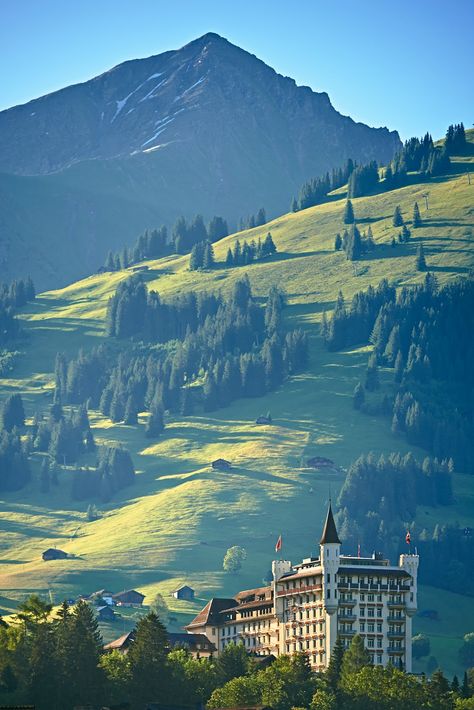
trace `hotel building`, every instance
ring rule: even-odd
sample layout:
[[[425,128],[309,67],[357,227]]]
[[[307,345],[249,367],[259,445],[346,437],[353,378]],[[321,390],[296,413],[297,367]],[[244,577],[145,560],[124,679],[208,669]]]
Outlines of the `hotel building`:
[[[306,652],[314,670],[319,671],[326,669],[338,635],[347,648],[356,633],[362,637],[374,664],[384,666],[391,663],[411,673],[412,665],[411,643],[412,635],[412,618],[417,610],[417,574],[419,559],[417,554],[402,554],[396,567],[377,553],[368,558],[341,555],[341,545],[330,505],[319,547],[319,557],[309,557],[296,565],[284,560],[275,560],[272,564],[273,580],[271,585],[239,592],[232,598],[216,598],[211,600],[186,628],[186,632],[203,634],[214,644],[217,654],[231,643],[243,643],[248,652],[258,655],[278,655]]]

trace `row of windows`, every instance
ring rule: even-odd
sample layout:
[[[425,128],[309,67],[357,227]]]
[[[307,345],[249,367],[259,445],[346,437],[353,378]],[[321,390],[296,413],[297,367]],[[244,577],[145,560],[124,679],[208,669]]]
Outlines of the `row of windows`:
[[[311,624],[313,625],[308,624],[304,626],[293,627],[291,630],[291,633],[293,636],[302,634],[303,633],[307,634],[314,633],[323,633],[324,627],[322,623],[317,624]]]

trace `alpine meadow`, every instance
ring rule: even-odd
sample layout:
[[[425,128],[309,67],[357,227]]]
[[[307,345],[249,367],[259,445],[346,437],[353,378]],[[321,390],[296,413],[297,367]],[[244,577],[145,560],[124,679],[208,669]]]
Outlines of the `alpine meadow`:
[[[80,708],[332,710],[418,708],[468,709],[474,704],[474,129],[465,128],[455,111],[445,134],[401,139],[397,132],[359,124],[335,110],[327,95],[298,85],[212,31],[175,51],[125,63],[89,81],[0,112],[0,259],[0,703],[35,703],[40,710]],[[75,670],[66,660],[78,652]]]

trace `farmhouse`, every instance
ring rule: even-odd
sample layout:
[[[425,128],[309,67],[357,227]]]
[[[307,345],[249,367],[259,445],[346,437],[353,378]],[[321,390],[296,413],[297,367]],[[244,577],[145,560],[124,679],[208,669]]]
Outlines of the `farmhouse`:
[[[59,549],[53,548],[49,548],[42,553],[42,558],[44,561],[48,561],[60,559],[65,559],[69,556],[67,553]]]
[[[215,460],[211,463],[212,469],[216,470],[227,471],[231,469],[231,463],[224,459],[220,458]]]
[[[177,599],[189,601],[193,600],[195,595],[194,589],[187,585],[183,585],[173,592],[173,597]]]
[[[168,633],[168,651],[177,648],[186,648],[194,658],[206,658],[211,656],[215,653],[216,649],[206,636],[201,634],[179,633]],[[135,630],[132,630],[104,646],[104,651],[107,652],[117,651],[123,654],[127,653],[135,638]]]
[[[89,600],[95,601],[96,600],[103,600],[106,604],[111,605],[113,604],[113,592],[109,590],[105,589],[101,589],[94,592],[89,596]]]
[[[133,607],[138,607],[142,606],[145,597],[146,596],[135,590],[126,590],[113,595],[112,599],[114,604],[118,606]]]
[[[314,670],[321,671],[327,668],[336,639],[340,636],[346,648],[356,633],[361,635],[374,665],[384,666],[391,664],[412,672],[412,618],[417,610],[417,576],[419,557],[415,554],[401,554],[397,565],[393,565],[379,553],[367,558],[341,554],[341,546],[332,512],[329,506],[317,556],[311,556],[294,565],[288,560],[274,560],[272,564],[273,581],[270,585],[240,592],[233,598],[212,599],[185,629],[192,634],[204,634],[215,646],[218,654],[230,643],[243,643],[248,652],[261,656],[306,653]]]

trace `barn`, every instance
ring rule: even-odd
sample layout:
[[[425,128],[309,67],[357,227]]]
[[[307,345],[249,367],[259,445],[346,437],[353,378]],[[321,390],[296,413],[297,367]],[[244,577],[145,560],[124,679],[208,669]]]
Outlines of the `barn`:
[[[113,595],[113,601],[117,606],[134,607],[138,607],[142,606],[145,597],[146,596],[135,590],[126,590]]]
[[[42,558],[44,561],[48,561],[60,559],[65,559],[69,556],[66,552],[56,548],[49,548],[42,553]]]
[[[223,458],[219,458],[219,459],[214,460],[211,464],[213,470],[216,470],[227,471],[231,469],[231,463]]]
[[[173,594],[174,598],[182,600],[190,601],[194,599],[195,595],[195,590],[188,585],[183,585],[174,591]]]

